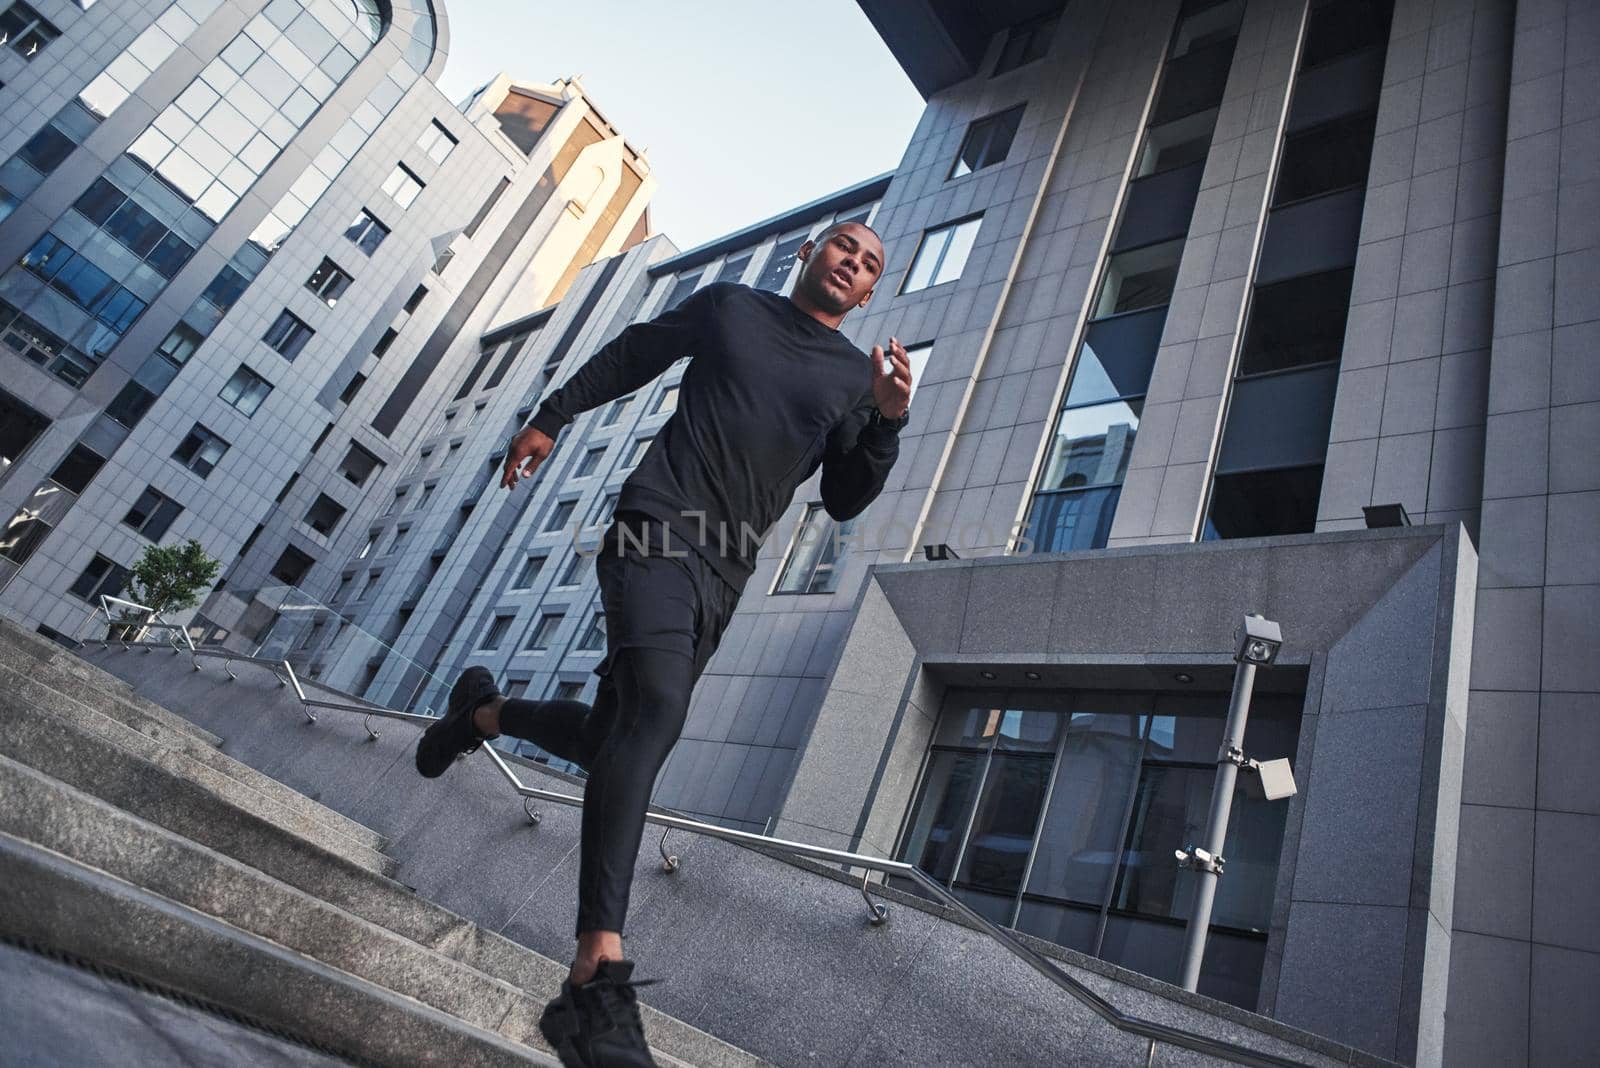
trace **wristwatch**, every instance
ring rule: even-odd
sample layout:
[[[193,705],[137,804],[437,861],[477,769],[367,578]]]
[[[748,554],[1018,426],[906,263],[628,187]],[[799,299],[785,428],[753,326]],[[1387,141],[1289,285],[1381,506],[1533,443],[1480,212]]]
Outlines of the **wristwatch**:
[[[880,409],[875,406],[870,411],[867,421],[867,425],[890,429],[897,433],[909,423],[910,410],[909,406],[899,419],[894,420],[884,416]]]

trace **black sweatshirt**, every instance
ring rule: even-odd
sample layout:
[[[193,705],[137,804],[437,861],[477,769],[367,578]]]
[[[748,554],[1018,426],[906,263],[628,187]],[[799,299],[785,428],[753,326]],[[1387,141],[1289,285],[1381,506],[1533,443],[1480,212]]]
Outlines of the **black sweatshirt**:
[[[553,438],[577,415],[625,395],[650,382],[681,357],[692,356],[682,379],[676,407],[620,490],[616,511],[635,509],[661,521],[701,553],[727,582],[741,592],[754,569],[756,552],[800,485],[822,466],[821,495],[827,513],[839,522],[858,515],[876,498],[898,456],[898,435],[892,427],[865,425],[874,408],[872,359],[835,330],[820,323],[784,296],[732,283],[713,283],[652,320],[627,326],[542,402],[528,423]]]

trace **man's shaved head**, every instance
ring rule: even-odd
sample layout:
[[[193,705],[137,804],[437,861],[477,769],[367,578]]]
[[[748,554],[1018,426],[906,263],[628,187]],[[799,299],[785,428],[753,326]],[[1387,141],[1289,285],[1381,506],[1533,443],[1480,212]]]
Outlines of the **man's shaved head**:
[[[849,309],[864,306],[870,298],[874,287],[884,268],[884,247],[877,232],[860,221],[842,221],[830,225],[814,239],[806,242],[795,253],[802,262],[792,298],[809,309],[816,309],[826,317],[821,320],[835,327]]]
[[[834,234],[848,228],[858,228],[870,235],[877,243],[879,248],[882,248],[881,236],[872,228],[863,222],[851,220],[836,222],[830,225],[815,239],[816,243],[821,244]]]

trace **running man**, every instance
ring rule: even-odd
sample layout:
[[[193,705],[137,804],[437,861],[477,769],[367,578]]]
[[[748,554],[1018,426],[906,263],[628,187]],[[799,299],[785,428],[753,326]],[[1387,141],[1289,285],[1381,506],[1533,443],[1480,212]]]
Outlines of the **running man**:
[[[898,457],[898,432],[907,423],[912,383],[909,361],[898,338],[866,355],[837,330],[849,310],[867,305],[883,268],[882,242],[869,226],[837,222],[798,250],[798,276],[790,298],[722,281],[704,287],[651,321],[629,325],[550,394],[509,444],[501,486],[511,490],[550,456],[561,429],[579,415],[637,390],[688,355],[676,409],[625,482],[596,560],[607,638],[607,653],[594,672],[601,678],[593,706],[578,701],[506,699],[485,667],[468,667],[453,686],[446,714],[423,733],[415,757],[421,775],[439,777],[458,756],[503,733],[526,740],[587,770],[581,828],[576,952],[567,981],[541,1017],[541,1030],[568,1068],[651,1065],[621,938],[653,781],[682,731],[694,685],[716,647],[752,572],[761,539],[790,504],[794,491],[820,467],[822,503],[833,520],[859,515],[877,496]]]

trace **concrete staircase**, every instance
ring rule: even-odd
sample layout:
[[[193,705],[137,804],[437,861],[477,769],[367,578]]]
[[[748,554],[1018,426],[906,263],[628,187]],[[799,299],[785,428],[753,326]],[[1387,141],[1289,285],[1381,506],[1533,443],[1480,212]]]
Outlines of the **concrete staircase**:
[[[187,1009],[286,1038],[309,1056],[388,1065],[554,1065],[535,1024],[542,1006],[558,989],[565,966],[420,897],[398,880],[386,837],[222,752],[220,737],[139,696],[132,687],[40,636],[0,619],[0,939],[169,994]],[[647,1007],[644,1024],[663,1065],[754,1066],[763,1061],[680,1021]],[[27,1033],[12,1033],[6,1050],[24,1063],[42,1062],[29,1056]],[[190,672],[187,660],[167,660],[167,671]]]

